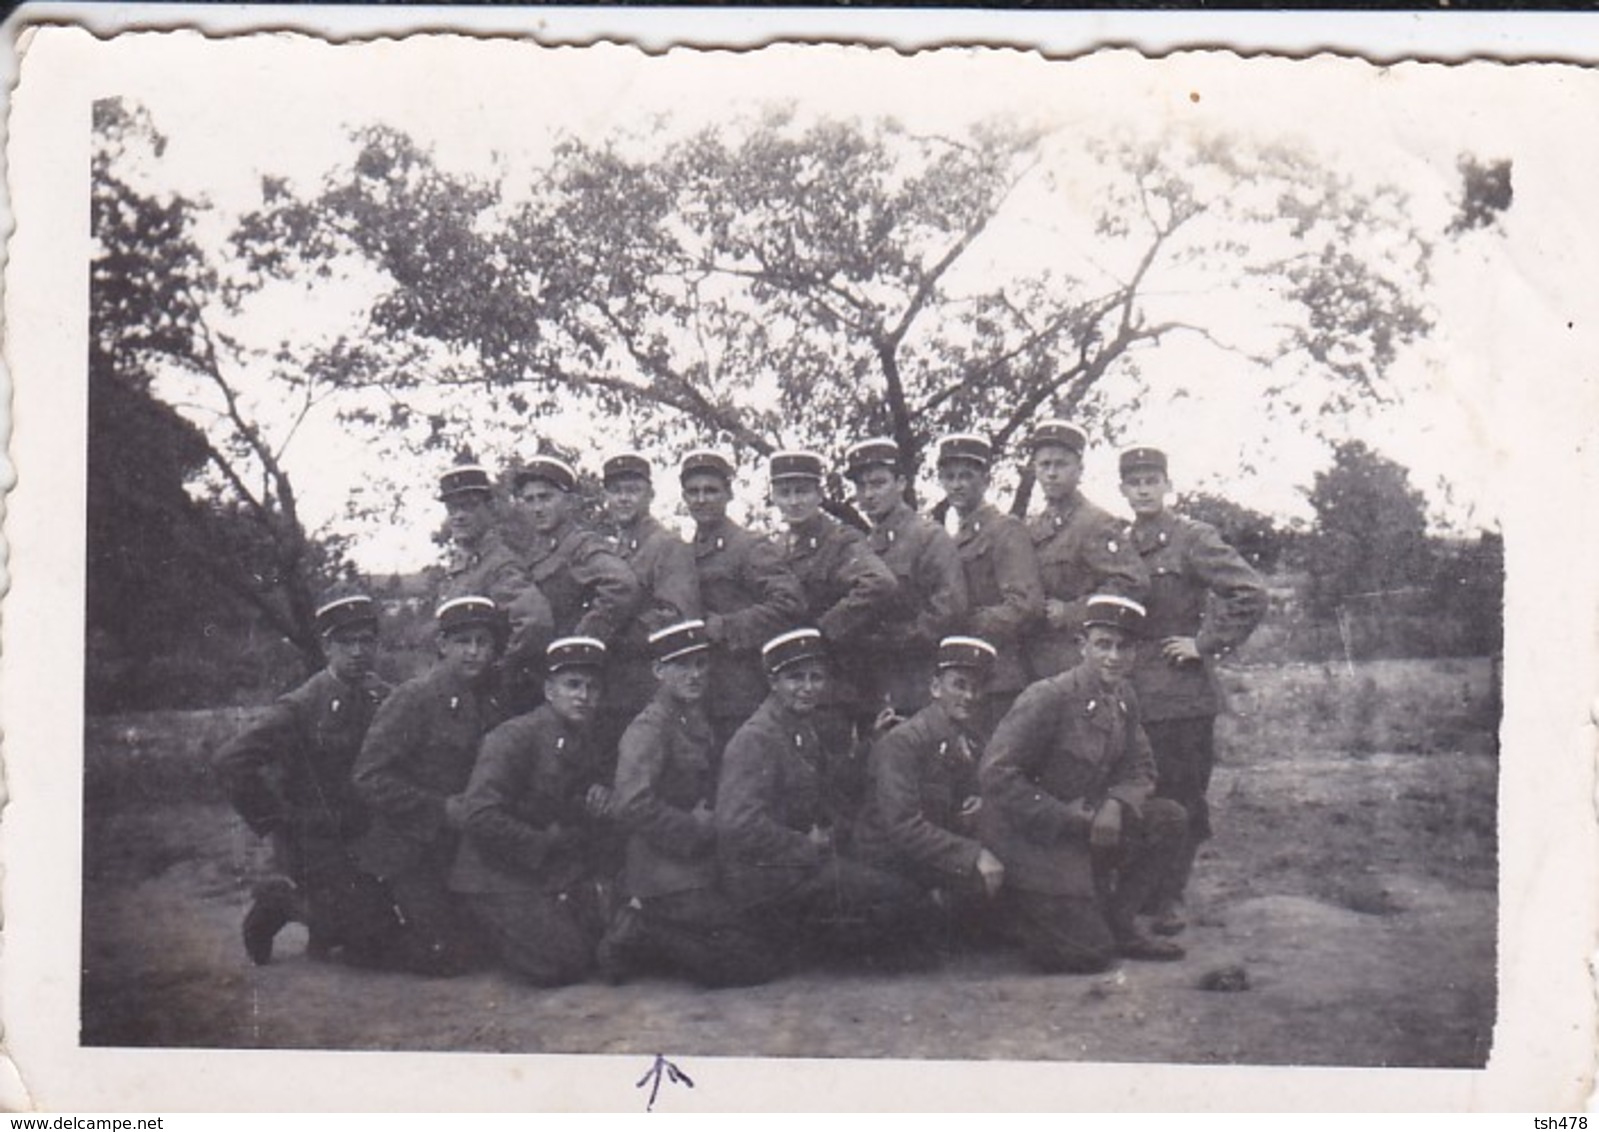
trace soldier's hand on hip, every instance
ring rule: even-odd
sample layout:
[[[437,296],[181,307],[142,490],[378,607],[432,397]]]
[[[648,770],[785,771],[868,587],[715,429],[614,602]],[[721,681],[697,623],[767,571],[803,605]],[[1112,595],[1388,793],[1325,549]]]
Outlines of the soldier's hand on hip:
[[[605,818],[610,816],[612,807],[612,800],[610,788],[602,784],[596,783],[589,787],[585,800],[585,809],[590,816],[596,818]]]
[[[704,827],[708,826],[714,821],[714,812],[706,800],[701,797],[691,812],[691,816],[699,826]]]
[[[994,897],[1002,885],[1005,871],[1003,863],[990,851],[986,847],[980,848],[976,863],[976,868],[987,896]]]
[[[1200,661],[1202,657],[1194,637],[1174,636],[1165,638],[1162,642],[1162,654],[1167,661],[1175,665]]]
[[[1109,849],[1117,846],[1120,842],[1122,825],[1121,804],[1113,799],[1107,799],[1096,812],[1090,827],[1090,845],[1095,848]]]
[[[1045,616],[1047,624],[1051,629],[1060,630],[1075,627],[1075,620],[1072,616],[1071,607],[1065,602],[1056,598],[1047,598],[1045,602]]]
[[[460,831],[466,828],[466,800],[464,795],[454,795],[444,798],[444,816],[446,825],[450,830]]]
[[[881,736],[903,721],[903,717],[898,714],[892,705],[883,707],[876,716],[873,723],[873,731],[876,736]]]
[[[832,845],[832,831],[813,824],[808,836],[812,844],[824,850]]]

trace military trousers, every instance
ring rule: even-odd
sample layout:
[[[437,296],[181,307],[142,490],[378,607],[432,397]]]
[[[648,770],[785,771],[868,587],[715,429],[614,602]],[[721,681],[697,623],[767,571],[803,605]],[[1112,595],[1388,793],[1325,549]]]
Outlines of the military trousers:
[[[712,988],[755,985],[775,978],[780,968],[772,947],[755,932],[736,908],[724,897],[713,889],[695,889],[637,899],[634,907],[619,914],[636,916],[637,925],[627,942],[627,960],[641,967],[662,969],[683,975],[699,985]]]
[[[1215,762],[1214,716],[1144,722],[1157,765],[1156,796],[1171,800],[1183,806],[1188,816],[1187,843],[1152,897],[1150,910],[1181,899],[1188,883],[1199,845],[1213,835],[1207,796]]]
[[[595,951],[605,927],[597,886],[582,882],[561,893],[530,890],[472,893],[465,897],[478,921],[483,925],[487,942],[501,963],[516,976],[540,987],[554,987],[583,981],[595,968]]]
[[[377,882],[360,870],[347,843],[339,837],[304,829],[275,832],[271,837],[273,864],[294,883],[298,898],[291,917],[307,926],[310,951],[324,954],[338,947],[359,947],[375,914],[374,909],[386,907],[383,898],[373,890]]]
[[[1094,893],[1090,895],[1047,893],[1008,888],[1002,894],[1010,927],[1031,964],[1046,972],[1087,973],[1104,970],[1113,961],[1119,944],[1135,935],[1135,918],[1155,893],[1186,844],[1186,818],[1180,806],[1166,799],[1149,799],[1136,819],[1125,809],[1120,844],[1112,849],[1092,850]]]
[[[789,953],[811,947],[834,948],[850,951],[903,942],[925,922],[930,902],[918,887],[893,873],[835,854],[823,864],[799,874],[793,882],[745,904],[743,910],[756,930]]]

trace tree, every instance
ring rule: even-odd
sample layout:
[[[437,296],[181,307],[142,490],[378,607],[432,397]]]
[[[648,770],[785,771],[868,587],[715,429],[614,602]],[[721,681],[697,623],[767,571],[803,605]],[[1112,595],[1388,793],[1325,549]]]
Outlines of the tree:
[[[1335,448],[1331,467],[1317,474],[1307,497],[1316,515],[1314,528],[1305,541],[1306,564],[1311,580],[1309,598],[1312,612],[1319,616],[1333,615],[1351,597],[1383,595],[1425,587],[1432,581],[1432,552],[1426,533],[1426,517],[1423,496],[1410,485],[1407,469],[1377,453],[1359,441],[1345,441]]]
[[[1271,517],[1222,497],[1202,492],[1181,494],[1176,503],[1176,509],[1188,517],[1210,524],[1220,532],[1224,540],[1241,554],[1250,564],[1263,573],[1269,573],[1275,569],[1289,541],[1289,534],[1279,529]]]
[[[347,385],[381,387],[391,408],[367,423],[408,430],[414,442],[444,446],[497,412],[524,419],[578,403],[614,418],[640,443],[724,442],[757,453],[800,443],[836,452],[863,433],[893,435],[916,466],[942,431],[985,430],[1004,452],[1045,412],[1103,421],[1139,395],[1139,358],[1176,343],[1275,378],[1270,393],[1286,414],[1333,412],[1382,393],[1385,373],[1401,347],[1430,328],[1421,300],[1431,246],[1412,225],[1406,196],[1388,186],[1361,186],[1294,151],[1219,138],[1061,139],[995,122],[956,137],[916,136],[894,122],[810,121],[779,111],[673,140],[666,128],[643,137],[564,141],[534,185],[509,185],[447,173],[405,134],[383,126],[359,132],[357,156],[308,201],[281,192],[240,226],[236,247],[252,264],[287,277],[364,266],[386,282],[367,331],[351,334],[324,357],[322,369]],[[1059,216],[1060,264],[1026,262],[1030,221]],[[1058,187],[1090,185],[1095,211],[1080,216]],[[442,387],[457,395],[445,410],[418,407]],[[1203,293],[1212,312],[1200,320],[1192,297]],[[1108,397],[1110,378],[1132,383]]]
[[[136,188],[132,169],[164,152],[165,140],[142,110],[113,97],[95,102],[91,178],[89,525],[89,624],[157,647],[175,632],[194,632],[198,618],[216,619],[218,590],[246,607],[294,645],[310,668],[323,660],[313,625],[315,579],[336,572],[337,546],[309,539],[300,520],[293,485],[282,463],[282,448],[250,414],[240,381],[247,368],[271,364],[270,356],[237,340],[219,326],[219,315],[237,306],[246,290],[219,274],[194,233],[201,201]],[[280,366],[271,397],[292,396],[298,385]],[[161,389],[183,389],[181,409]],[[301,389],[305,411],[315,401]]]

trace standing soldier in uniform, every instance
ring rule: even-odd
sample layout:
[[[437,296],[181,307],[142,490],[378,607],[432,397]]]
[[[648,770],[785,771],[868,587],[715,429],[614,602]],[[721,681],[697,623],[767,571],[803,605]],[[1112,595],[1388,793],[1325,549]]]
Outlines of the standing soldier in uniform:
[[[1116,955],[1159,960],[1182,958],[1184,951],[1177,943],[1147,934],[1134,918],[1182,848],[1186,823],[1180,805],[1153,796],[1156,768],[1127,683],[1133,666],[1142,607],[1129,599],[1108,595],[1089,599],[1082,665],[1027,688],[996,730],[980,765],[982,839],[1005,864],[1005,898],[1013,926],[1029,959],[1042,970],[1087,973],[1105,969]]]
[[[874,705],[880,702],[907,717],[927,706],[940,639],[954,629],[967,610],[966,584],[958,550],[949,535],[937,524],[913,511],[905,500],[908,485],[897,444],[890,439],[870,439],[853,445],[846,454],[846,474],[855,484],[861,507],[873,526],[867,545],[894,574],[899,588],[889,610],[860,643],[861,673],[868,683],[865,690]]]
[[[1215,761],[1214,725],[1222,700],[1213,669],[1213,662],[1244,642],[1265,614],[1268,596],[1259,575],[1211,526],[1167,511],[1166,500],[1171,490],[1166,454],[1148,446],[1125,450],[1120,459],[1122,490],[1136,516],[1131,535],[1150,575],[1148,645],[1139,659],[1133,678],[1158,769],[1158,795],[1181,803],[1190,815],[1186,847],[1150,903],[1156,932],[1175,934],[1184,928],[1183,897],[1199,845],[1212,834],[1206,794]]]
[[[558,986],[582,980],[594,967],[595,950],[606,924],[602,889],[608,882],[598,863],[610,857],[603,843],[610,838],[611,793],[591,735],[599,700],[606,647],[595,638],[575,637],[553,641],[546,652],[544,702],[536,710],[508,721],[488,734],[464,794],[456,803],[464,838],[450,878],[452,890],[462,893],[487,931],[500,960],[515,974],[539,986]]]
[[[637,578],[601,535],[579,524],[575,518],[577,476],[569,465],[555,457],[537,456],[515,472],[512,485],[532,532],[528,563],[528,573],[550,604],[555,636],[587,636],[611,643],[638,609],[640,591]],[[535,704],[543,673],[527,672],[514,707],[525,710]]]
[[[800,582],[806,598],[806,622],[820,630],[834,662],[819,724],[827,734],[824,739],[837,748],[852,746],[856,732],[865,732],[882,706],[867,698],[866,642],[887,615],[898,588],[893,573],[868,547],[866,535],[823,511],[824,459],[812,451],[782,451],[772,454],[769,465],[772,500],[789,530],[785,536],[785,560]]]
[[[613,455],[604,462],[602,474],[608,515],[613,525],[612,542],[615,552],[632,570],[640,585],[641,599],[637,614],[625,624],[611,649],[596,737],[602,754],[614,752],[620,736],[655,694],[654,658],[647,638],[660,629],[701,615],[699,584],[691,548],[651,515],[652,469],[647,459],[637,452]]]
[[[1048,678],[1075,666],[1081,659],[1079,641],[1085,600],[1089,595],[1114,593],[1141,601],[1147,592],[1148,580],[1144,565],[1127,535],[1126,524],[1085,498],[1079,488],[1087,437],[1082,430],[1064,421],[1047,420],[1039,423],[1029,437],[1034,478],[1045,498],[1045,510],[1028,520],[1045,596],[1044,620],[1028,638],[1028,659],[1034,679]]]
[[[859,825],[855,844],[863,859],[910,879],[923,888],[939,892],[957,928],[965,934],[980,934],[989,905],[1003,882],[1004,868],[999,859],[978,840],[977,824],[981,803],[978,779],[977,717],[996,656],[993,646],[974,637],[946,636],[936,652],[936,673],[930,680],[931,702],[913,717],[881,736],[873,747],[870,765],[871,791]]]
[[[732,904],[717,890],[714,804],[719,755],[704,707],[711,665],[710,646],[703,621],[690,620],[650,635],[659,687],[653,699],[633,721],[622,738],[613,796],[615,818],[628,833],[624,887],[628,898],[599,947],[601,972],[616,982],[632,968],[661,963],[706,986],[748,985],[768,980],[776,972],[767,947],[749,930]]]
[[[478,464],[456,465],[440,476],[439,499],[445,504],[453,551],[437,595],[435,607],[455,598],[475,595],[488,597],[508,615],[510,638],[499,668],[514,675],[528,660],[541,657],[553,630],[553,616],[550,605],[496,528],[490,474]]]
[[[707,705],[718,753],[767,696],[768,686],[760,661],[760,649],[767,640],[799,624],[805,614],[805,597],[798,581],[773,543],[727,519],[734,472],[732,464],[715,451],[697,450],[684,456],[680,473],[684,503],[696,525],[693,547],[707,634],[712,644],[711,696]]]
[[[941,486],[960,520],[955,538],[965,574],[969,604],[966,625],[971,634],[991,643],[998,652],[989,692],[984,731],[989,734],[1028,682],[1022,640],[1043,617],[1043,590],[1031,537],[1021,520],[1002,513],[986,501],[993,447],[985,438],[967,433],[943,437],[938,448],[938,473]]]
[[[804,627],[769,640],[762,653],[772,689],[770,696],[732,738],[723,756],[715,810],[718,855],[728,894],[773,945],[793,948],[823,942],[884,943],[923,915],[927,904],[914,885],[846,854],[853,817],[839,768],[847,753],[823,747],[814,723],[828,680],[828,653],[820,631]]]
[[[464,911],[448,892],[446,881],[456,851],[458,822],[449,801],[466,787],[483,736],[504,716],[493,691],[493,665],[504,646],[507,633],[505,614],[488,598],[474,595],[448,600],[436,613],[441,659],[429,672],[398,687],[375,716],[353,771],[354,788],[373,816],[371,827],[359,848],[362,866],[384,883],[397,915],[393,923],[372,923],[369,933],[385,953],[385,962],[425,974],[450,975],[465,971],[476,957],[476,940]]]
[[[275,867],[283,876],[258,886],[242,927],[248,957],[258,965],[269,963],[275,935],[289,921],[303,922],[309,930],[309,953],[319,957],[345,942],[344,916],[362,880],[350,847],[365,828],[365,816],[350,784],[350,773],[374,714],[389,689],[374,673],[379,631],[377,604],[366,595],[349,595],[327,601],[315,612],[315,624],[329,665],[281,699],[255,724],[216,752],[215,765],[230,801],[252,831],[269,840]]]

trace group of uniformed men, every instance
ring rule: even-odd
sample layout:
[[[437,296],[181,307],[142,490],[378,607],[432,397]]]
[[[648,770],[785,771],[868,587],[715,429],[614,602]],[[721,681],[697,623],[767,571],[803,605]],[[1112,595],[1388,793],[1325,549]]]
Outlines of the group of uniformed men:
[[[946,436],[936,454],[954,535],[908,505],[908,475],[893,441],[868,439],[849,448],[845,470],[871,531],[837,520],[824,505],[825,460],[811,451],[769,457],[771,500],[787,530],[778,544],[728,519],[736,469],[716,451],[691,451],[680,464],[681,495],[696,528],[689,545],[652,517],[653,467],[637,452],[612,456],[602,466],[609,538],[576,521],[577,474],[558,458],[538,457],[515,471],[510,486],[533,534],[529,552],[516,554],[497,531],[493,478],[478,465],[452,467],[439,485],[455,550],[437,605],[438,663],[388,694],[374,675],[380,611],[364,594],[336,596],[316,613],[329,665],[219,752],[216,763],[238,813],[271,843],[279,874],[257,886],[243,929],[249,957],[265,964],[285,923],[306,923],[311,953],[357,964],[449,975],[493,960],[540,986],[661,969],[713,986],[763,982],[819,950],[896,961],[925,959],[951,940],[1014,939],[1040,970],[1094,972],[1123,957],[1180,959],[1184,893],[1198,845],[1211,834],[1206,801],[1218,700],[1210,665],[1248,636],[1266,609],[1260,577],[1211,527],[1170,512],[1167,456],[1144,446],[1120,454],[1121,488],[1136,517],[1129,527],[1080,494],[1086,436],[1071,423],[1049,419],[1028,437],[1031,469],[1046,507],[1025,522],[987,503],[993,447],[979,435]]]

